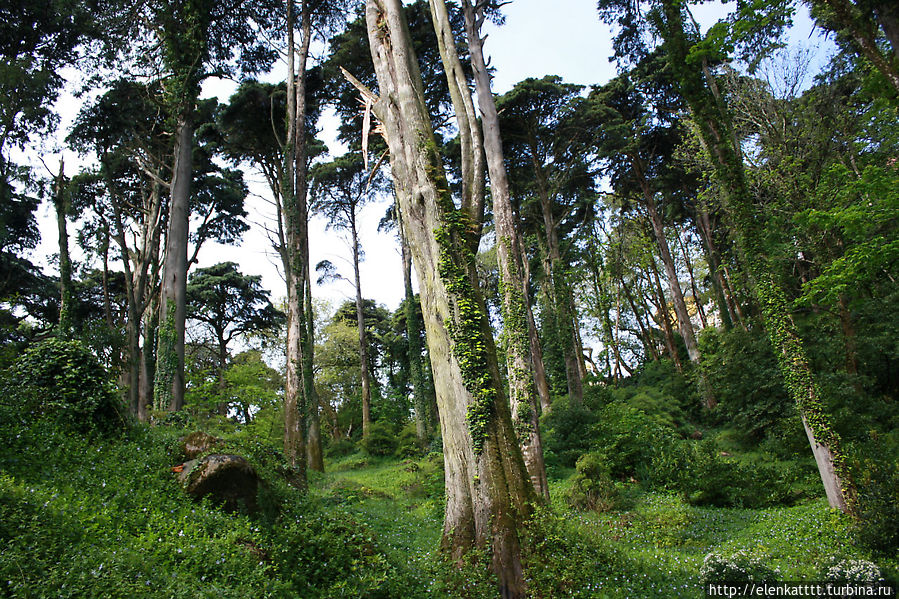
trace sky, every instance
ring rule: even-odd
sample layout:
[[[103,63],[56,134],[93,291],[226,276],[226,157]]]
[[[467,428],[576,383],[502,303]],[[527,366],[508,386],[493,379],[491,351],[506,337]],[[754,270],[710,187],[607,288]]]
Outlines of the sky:
[[[567,82],[586,85],[603,83],[615,75],[615,68],[608,58],[611,54],[611,30],[598,20],[594,0],[555,0],[551,4],[543,0],[515,0],[503,8],[506,23],[501,27],[486,23],[485,51],[495,69],[494,92],[505,93],[517,82],[529,77],[542,77],[549,74],[559,75]],[[266,186],[258,175],[247,172],[251,193],[246,203],[251,228],[239,246],[224,246],[208,242],[199,255],[199,266],[207,266],[224,261],[237,261],[243,273],[262,276],[264,286],[276,302],[287,294],[264,226],[274,224]],[[362,294],[394,310],[403,297],[401,260],[395,234],[377,232],[377,225],[391,203],[387,198],[365,205],[360,216],[361,242],[365,252],[361,278]],[[324,220],[315,216],[310,229],[310,247],[313,268],[318,261],[327,259],[336,265],[340,273],[351,279],[350,248],[341,232],[326,229]],[[57,252],[54,215],[46,202],[38,211],[43,239],[33,258],[48,271],[56,270],[49,263],[48,256]],[[353,287],[344,280],[313,288],[313,296],[327,299],[335,306],[355,296]],[[803,8],[789,37],[792,42],[806,45],[820,43]],[[62,116],[57,139],[63,140],[81,102],[65,94],[57,104]],[[334,142],[337,120],[332,116],[323,120],[320,137],[328,143],[333,155],[338,155],[344,151]],[[699,6],[696,15],[699,22],[708,26],[724,11],[721,4],[713,2]],[[204,95],[217,95],[224,102],[235,88],[234,82],[210,81],[204,87]],[[66,152],[66,175],[74,175],[79,167],[79,157]],[[58,155],[45,157],[51,168],[58,168]],[[73,72],[70,77],[77,80],[78,74]],[[70,223],[70,236],[74,228]]]

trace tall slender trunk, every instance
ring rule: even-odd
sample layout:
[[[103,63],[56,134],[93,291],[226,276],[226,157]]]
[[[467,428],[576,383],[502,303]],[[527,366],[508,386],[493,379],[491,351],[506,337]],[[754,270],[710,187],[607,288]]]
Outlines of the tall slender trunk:
[[[543,171],[543,166],[537,162],[535,144],[532,140],[532,159],[536,177],[542,217],[544,226],[548,268],[547,273],[548,284],[547,292],[552,308],[556,331],[560,337],[565,365],[567,386],[570,399],[577,404],[583,402],[583,388],[577,346],[577,335],[575,324],[576,316],[570,311],[573,301],[563,262],[558,234],[558,223],[553,214],[553,203],[548,191],[546,177]]]
[[[519,526],[531,512],[530,503],[536,499],[517,441],[496,358],[492,332],[486,314],[486,308],[478,288],[471,237],[475,229],[468,213],[458,210],[453,203],[425,105],[422,83],[400,0],[366,0],[366,17],[369,41],[382,99],[367,93],[374,101],[373,111],[385,127],[404,232],[412,250],[417,272],[443,436],[447,499],[443,545],[456,561],[474,547],[489,549],[501,596],[516,599],[525,597],[526,587],[522,568]]]
[[[362,392],[362,438],[368,438],[372,421],[371,412],[371,395],[370,362],[367,337],[364,316],[364,303],[361,288],[360,267],[359,269],[360,255],[358,235],[355,218],[355,211],[351,210],[349,215],[351,234],[353,261],[355,290],[356,294],[355,301],[358,338],[358,350],[360,362],[360,369]]]
[[[703,330],[708,327],[707,319],[699,295],[694,273],[693,264],[690,258],[687,245],[683,240],[679,232],[675,231],[676,239],[685,263],[690,281],[691,288],[691,292]]]
[[[629,288],[620,274],[619,276],[620,288],[623,292],[630,308],[633,313],[642,337],[645,349],[656,361],[660,358],[655,340],[644,323],[632,294]],[[616,359],[620,359],[616,349]],[[620,305],[617,313],[620,313]]]
[[[660,258],[667,278],[678,323],[678,329],[684,341],[690,361],[698,365],[701,359],[692,325],[686,305],[676,268],[664,230],[664,224],[658,210],[652,191],[649,187],[647,182],[642,176],[642,172],[639,168],[635,168],[638,172],[644,197],[645,205]]]
[[[74,324],[73,317],[72,265],[69,250],[69,240],[66,217],[68,209],[68,203],[64,169],[64,159],[60,158],[60,169],[54,184],[54,205],[56,214],[58,234],[59,261],[60,279],[60,304],[58,328],[60,335],[64,338],[69,338],[73,333]]]
[[[287,138],[284,150],[282,193],[285,240],[285,248],[282,254],[287,286],[287,352],[284,406],[284,450],[290,465],[296,469],[300,486],[306,487],[306,412],[303,376],[306,322],[304,306],[308,258],[306,254],[306,223],[305,96],[305,81],[310,29],[307,2],[301,2],[301,31],[303,35],[297,64],[297,50],[294,37],[295,18],[292,1],[287,2],[288,69],[287,90]]]
[[[169,211],[169,218],[159,306],[159,318],[154,391],[154,410],[178,411],[184,406],[184,341],[185,337],[187,254],[192,171],[193,121],[188,108],[179,118],[176,131],[173,173]]]
[[[733,224],[738,249],[747,268],[755,295],[787,388],[797,405],[830,505],[850,513],[856,510],[855,488],[849,476],[848,466],[822,397],[791,314],[786,294],[778,282],[766,257],[763,233],[746,180],[739,149],[733,142],[732,125],[727,108],[709,87],[703,73],[688,63],[687,56],[690,49],[684,29],[682,5],[675,0],[662,0],[662,14],[664,20],[662,33],[672,74],[698,125],[700,138],[712,159],[715,176],[722,189],[725,207]]]
[[[324,466],[321,433],[320,410],[320,399],[314,384],[314,345],[315,341],[314,316],[311,289],[311,277],[307,275],[305,288],[306,288],[305,312],[306,318],[306,339],[304,357],[304,392],[307,398],[308,412],[307,464],[310,469],[320,472],[324,472]]]
[[[683,366],[681,362],[668,308],[668,304],[661,283],[660,278],[654,257],[651,256],[649,262],[650,283],[652,287],[656,299],[659,316],[658,320],[663,329],[668,352],[675,365],[678,372],[683,372]]]
[[[403,231],[401,216],[397,211],[400,220],[399,227],[405,297],[404,305],[406,321],[407,347],[407,359],[409,366],[413,391],[413,402],[415,413],[416,434],[420,444],[424,445],[429,438],[433,429],[434,423],[431,417],[430,402],[427,397],[424,368],[422,362],[422,347],[420,341],[420,333],[422,325],[419,320],[418,313],[415,309],[415,301],[412,284],[412,255]]]
[[[543,353],[538,331],[530,301],[530,289],[526,287],[524,295],[525,300],[529,342],[534,368],[533,373],[535,385],[539,397],[542,413],[548,413],[551,409],[552,397],[543,357]],[[530,263],[524,247],[524,243],[520,243],[519,249],[521,254],[522,274],[523,284],[527,286],[531,279],[530,268]]]
[[[475,9],[468,0],[464,0],[462,4],[472,68],[481,116],[481,125],[490,181],[497,238],[497,251],[502,297],[502,311],[509,392],[513,422],[517,430],[522,453],[532,483],[537,493],[548,500],[549,492],[539,427],[539,399],[532,372],[536,371],[535,356],[531,349],[533,338],[529,337],[527,296],[528,290],[521,260],[522,246],[514,211],[511,204],[509,184],[503,154],[498,115],[490,84],[490,77],[483,54],[480,26],[483,19],[483,9]],[[444,30],[449,28],[444,0],[431,0],[432,7],[437,7]],[[477,123],[473,119],[473,128],[477,133]]]

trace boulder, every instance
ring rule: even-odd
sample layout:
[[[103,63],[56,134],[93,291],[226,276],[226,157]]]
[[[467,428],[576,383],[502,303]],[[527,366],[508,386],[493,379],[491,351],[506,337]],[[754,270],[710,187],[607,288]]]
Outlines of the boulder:
[[[201,431],[197,431],[179,439],[180,448],[184,456],[187,460],[192,460],[222,444],[223,440]]]
[[[231,512],[242,510],[253,512],[257,509],[256,497],[260,479],[257,473],[245,458],[230,454],[210,454],[202,458],[191,460],[185,463],[177,476],[186,493],[197,499],[209,496],[216,502],[221,502],[225,510]]]

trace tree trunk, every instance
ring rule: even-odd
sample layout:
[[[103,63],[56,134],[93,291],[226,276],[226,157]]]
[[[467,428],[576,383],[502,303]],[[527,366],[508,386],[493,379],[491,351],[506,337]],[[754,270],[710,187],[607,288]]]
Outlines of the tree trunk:
[[[526,288],[524,295],[526,311],[530,349],[534,368],[533,373],[535,384],[539,398],[542,412],[547,413],[551,410],[552,398],[551,392],[543,358],[543,353],[538,331],[529,299],[529,289]],[[523,271],[522,277],[524,286],[531,281],[530,268],[530,263],[524,248],[524,243],[520,243],[521,260]]]
[[[707,319],[699,296],[698,289],[695,279],[692,260],[690,259],[687,245],[683,240],[678,232],[675,231],[677,241],[685,263],[690,281],[691,288],[691,292],[703,330],[708,327]]]
[[[305,70],[309,44],[308,8],[303,1],[301,27],[304,35],[301,46],[299,65],[296,64],[296,47],[294,37],[295,18],[293,12],[293,2],[287,2],[288,67],[287,92],[287,138],[284,151],[284,168],[282,200],[286,248],[282,255],[287,286],[287,351],[284,406],[284,451],[290,465],[297,470],[301,487],[306,485],[306,411],[303,381],[303,358],[306,323],[304,307],[305,301],[306,258],[304,241],[306,226],[305,201]]]
[[[374,97],[374,112],[383,124],[390,149],[392,169],[403,226],[416,266],[443,436],[447,499],[443,545],[456,561],[474,547],[490,548],[492,570],[497,576],[502,597],[520,598],[526,596],[519,537],[520,524],[531,512],[530,504],[536,499],[519,449],[498,367],[492,333],[477,285],[471,234],[475,229],[468,214],[454,207],[424,101],[422,83],[400,0],[366,0],[366,20],[370,46],[382,99]]]
[[[192,167],[193,123],[191,114],[184,114],[179,119],[176,130],[176,137],[169,217],[159,308],[159,318],[154,391],[154,410],[180,411],[184,404],[184,338],[185,334],[187,255]]]
[[[496,230],[506,361],[512,417],[519,439],[524,460],[534,488],[539,495],[548,500],[549,492],[539,428],[539,400],[532,372],[537,370],[534,353],[531,348],[527,315],[527,280],[522,276],[521,241],[511,202],[509,186],[502,148],[498,116],[490,84],[490,77],[483,54],[480,26],[483,16],[466,0],[462,4],[472,68],[480,111]],[[444,31],[449,27],[444,0],[431,0],[432,8],[436,6],[440,12]],[[472,111],[473,129],[477,134],[477,124]]]
[[[359,266],[360,256],[358,236],[355,219],[355,211],[350,211],[350,221],[353,261],[355,289],[356,293],[355,302],[358,337],[362,396],[362,438],[368,438],[372,421],[371,412],[371,396],[370,363],[364,315],[364,306],[361,288],[361,283]]]
[[[662,327],[665,337],[666,345],[669,355],[674,363],[678,372],[683,372],[683,366],[680,357],[669,314],[667,300],[664,294],[654,257],[650,256],[649,265],[649,271],[651,284],[656,299],[659,316],[658,322]]]
[[[413,402],[415,413],[416,434],[419,442],[423,447],[427,442],[435,425],[430,417],[430,404],[426,392],[425,375],[422,362],[422,350],[420,339],[421,326],[415,306],[415,300],[412,285],[412,256],[403,232],[401,216],[397,210],[398,217],[400,217],[399,228],[405,296],[405,308],[408,360],[413,390]]]
[[[306,245],[307,263],[305,289],[306,341],[305,345],[303,378],[304,382],[304,392],[308,409],[308,438],[306,446],[308,467],[316,471],[324,473],[324,466],[321,434],[320,411],[320,403],[318,394],[314,384],[314,351],[315,339],[314,316],[311,289],[312,285],[309,266],[308,236],[307,234]]]
[[[840,447],[840,440],[832,425],[791,315],[787,298],[765,257],[763,232],[747,185],[739,148],[734,147],[731,122],[726,106],[716,100],[699,71],[687,61],[689,46],[685,32],[681,5],[674,0],[663,0],[662,7],[664,26],[663,37],[672,74],[697,123],[700,137],[713,161],[714,173],[722,189],[725,207],[733,224],[738,249],[747,267],[764,322],[788,390],[795,401],[808,437],[830,506],[852,513],[856,512],[856,496],[845,457]]]
[[[54,187],[54,205],[56,214],[58,234],[60,282],[60,306],[58,328],[61,337],[68,338],[72,336],[74,327],[73,317],[72,266],[69,251],[69,241],[66,216],[68,205],[67,194],[64,171],[64,162],[61,157],[59,174],[57,175]]]
[[[675,312],[678,322],[678,328],[684,341],[691,362],[698,365],[701,359],[691,321],[686,305],[674,262],[664,230],[664,225],[651,190],[642,175],[641,171],[637,168],[640,179],[646,208],[655,241],[668,281],[668,286],[671,293]]]

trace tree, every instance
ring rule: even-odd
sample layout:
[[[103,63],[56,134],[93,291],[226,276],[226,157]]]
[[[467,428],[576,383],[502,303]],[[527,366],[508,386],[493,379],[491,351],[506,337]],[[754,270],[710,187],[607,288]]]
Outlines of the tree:
[[[536,497],[521,456],[497,362],[493,337],[477,282],[471,236],[478,227],[471,212],[455,207],[436,144],[408,28],[399,0],[368,0],[365,7],[368,37],[381,97],[358,84],[386,132],[399,208],[416,267],[443,435],[447,501],[443,544],[456,560],[474,547],[490,547],[491,567],[498,578],[502,596],[522,597],[525,593],[520,551],[519,528],[531,510],[530,504]]]
[[[715,180],[721,188],[725,208],[732,222],[738,248],[752,280],[753,290],[761,308],[762,316],[788,390],[796,403],[815,458],[830,505],[848,512],[854,511],[855,492],[848,475],[847,463],[821,397],[821,391],[815,379],[787,303],[786,296],[767,260],[761,226],[746,179],[741,150],[734,133],[732,118],[710,67],[710,60],[722,57],[728,46],[714,43],[722,41],[721,32],[729,30],[724,22],[702,41],[685,27],[687,6],[673,0],[661,0],[652,6],[656,18],[652,22],[662,40],[667,62],[679,92],[692,113],[700,138],[712,164]],[[776,18],[756,20],[762,27],[749,32],[759,34],[756,39],[770,39],[770,32],[783,22]],[[614,2],[606,2],[621,15],[631,9]]]
[[[272,52],[257,45],[258,33],[271,27],[274,4],[268,0],[244,2],[234,0],[212,3],[195,1],[179,2],[162,0],[145,5],[146,14],[133,22],[146,24],[157,39],[150,56],[157,59],[165,71],[164,95],[174,140],[173,159],[169,189],[168,221],[159,306],[159,322],[153,406],[158,410],[177,411],[183,405],[184,331],[186,312],[186,294],[191,186],[193,182],[193,152],[196,123],[195,108],[203,80],[212,75],[232,74],[236,71],[235,54],[241,71],[250,73],[269,66]]]
[[[359,237],[358,222],[359,212],[363,205],[373,197],[380,185],[375,181],[374,189],[369,186],[378,175],[375,171],[370,179],[363,168],[362,159],[357,155],[345,155],[330,162],[317,165],[312,172],[312,194],[317,207],[328,220],[327,227],[345,231],[349,234],[349,243],[352,255],[353,277],[352,283],[355,290],[356,318],[360,359],[360,373],[362,389],[362,423],[363,437],[367,437],[371,423],[371,386],[368,349],[363,312],[363,298],[360,275],[360,265],[363,255]],[[335,275],[333,265],[323,263],[316,267],[328,270],[324,275]]]
[[[217,348],[217,375],[220,394],[224,395],[226,387],[226,372],[229,355],[228,345],[237,337],[243,337],[262,330],[280,328],[283,324],[284,317],[270,302],[268,292],[261,287],[261,277],[241,274],[236,263],[226,262],[198,269],[191,274],[187,288],[188,318],[202,324],[212,336]]]
[[[574,100],[580,92],[580,86],[563,83],[558,76],[548,76],[538,80],[531,78],[519,83],[496,101],[501,115],[500,127],[503,132],[504,151],[512,185],[511,192],[519,205],[520,213],[534,235],[540,255],[541,291],[546,308],[543,331],[547,354],[556,353],[564,363],[564,376],[569,396],[577,403],[583,399],[583,380],[585,373],[578,320],[568,272],[572,255],[565,237],[573,228],[576,210],[592,199],[594,179],[583,154],[570,152],[566,138],[558,135]]]

